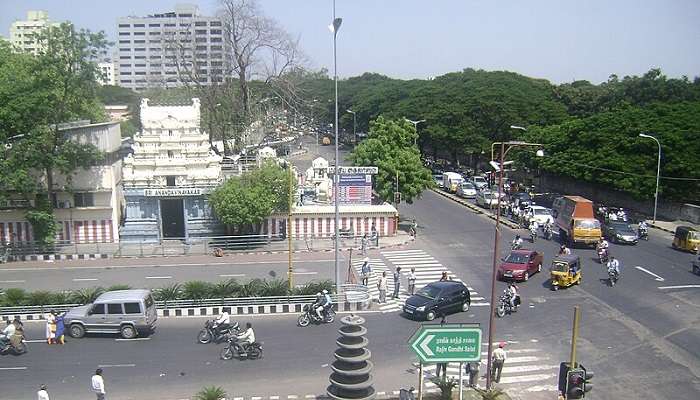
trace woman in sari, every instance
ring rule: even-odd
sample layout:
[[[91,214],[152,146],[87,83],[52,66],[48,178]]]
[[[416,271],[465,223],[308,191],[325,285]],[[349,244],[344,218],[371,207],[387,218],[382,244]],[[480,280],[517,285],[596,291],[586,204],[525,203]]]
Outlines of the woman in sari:
[[[48,344],[53,344],[55,340],[56,326],[56,313],[53,309],[47,316],[46,323],[46,336]]]

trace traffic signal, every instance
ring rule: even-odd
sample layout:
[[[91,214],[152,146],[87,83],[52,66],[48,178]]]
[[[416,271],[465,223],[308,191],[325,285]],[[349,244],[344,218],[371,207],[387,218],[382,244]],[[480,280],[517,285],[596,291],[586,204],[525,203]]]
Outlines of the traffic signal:
[[[579,364],[576,368],[570,368],[569,363],[560,363],[559,384],[559,391],[566,394],[566,399],[580,399],[584,398],[586,393],[593,389],[593,385],[590,381],[593,377],[593,373],[586,371],[585,367]]]
[[[395,192],[394,195],[394,203],[396,204],[400,204],[401,202],[401,192]]]

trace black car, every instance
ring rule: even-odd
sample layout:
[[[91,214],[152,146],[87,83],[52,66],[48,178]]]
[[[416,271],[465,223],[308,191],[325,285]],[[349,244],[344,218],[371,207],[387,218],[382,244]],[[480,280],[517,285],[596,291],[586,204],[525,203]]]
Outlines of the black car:
[[[441,315],[445,315],[462,311],[468,311],[470,307],[470,294],[468,289],[463,283],[456,281],[441,281],[428,284],[406,300],[403,309],[404,313],[414,318],[424,319],[430,321]]]
[[[638,243],[638,236],[637,231],[626,222],[620,221],[611,221],[609,220],[602,225],[602,232],[604,237],[605,237],[614,243],[621,243],[634,244]]]

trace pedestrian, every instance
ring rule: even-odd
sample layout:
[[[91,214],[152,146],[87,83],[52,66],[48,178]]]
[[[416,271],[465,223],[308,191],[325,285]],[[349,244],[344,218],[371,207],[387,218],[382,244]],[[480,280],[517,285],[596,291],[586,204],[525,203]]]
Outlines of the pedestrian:
[[[56,310],[51,310],[46,319],[46,339],[48,344],[53,344],[55,340],[56,324]]]
[[[365,256],[367,255],[367,251],[369,244],[369,239],[367,234],[365,233],[361,240],[361,247],[362,255]]]
[[[103,370],[99,367],[95,372],[91,379],[92,390],[96,395],[97,400],[104,400],[106,394],[104,382],[102,375]]]
[[[376,226],[373,222],[371,229],[371,238],[374,243],[375,246],[378,247],[378,239],[379,237],[378,232],[376,228]]]
[[[478,384],[477,385],[478,380],[480,363],[478,362],[470,362],[466,364],[466,366],[467,372],[469,376],[469,386],[473,388],[477,388]]]
[[[362,264],[361,271],[362,285],[367,286],[368,286],[368,283],[369,277],[372,271],[371,268],[368,257],[365,257]]]
[[[443,380],[446,379],[446,375],[447,363],[441,362],[443,363],[437,363],[436,368],[436,377],[439,379],[441,375],[441,370],[442,372]]]
[[[392,299],[398,299],[399,297],[400,283],[401,273],[400,275],[401,267],[396,267],[396,269],[394,273],[393,272],[394,286],[394,291],[392,295]]]
[[[65,313],[56,316],[56,320],[55,343],[57,344],[61,344],[61,345],[65,344],[65,328],[64,319]]]
[[[443,281],[448,281],[449,279],[447,271],[443,271],[440,279],[441,283]]]
[[[385,303],[386,301],[387,284],[386,271],[383,271],[382,274],[377,283],[377,285],[379,292],[379,303]]]
[[[410,295],[413,295],[415,290],[416,275],[415,274],[415,267],[412,267],[408,276],[408,291]]]
[[[507,356],[505,349],[504,351],[505,342],[500,342],[497,349],[493,351],[492,360],[492,364],[491,377],[492,381],[498,383],[500,380],[501,373]]]
[[[50,400],[49,395],[47,391],[47,385],[43,384],[41,384],[39,389],[37,393],[37,400]]]

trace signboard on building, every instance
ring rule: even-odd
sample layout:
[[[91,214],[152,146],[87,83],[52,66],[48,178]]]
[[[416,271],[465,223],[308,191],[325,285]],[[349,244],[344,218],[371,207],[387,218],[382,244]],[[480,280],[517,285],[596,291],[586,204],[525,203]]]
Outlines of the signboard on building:
[[[163,188],[161,189],[144,189],[144,196],[151,197],[174,197],[195,196],[199,196],[204,193],[202,188]]]
[[[372,182],[371,175],[359,174],[355,174],[351,175],[339,175],[339,189],[338,196],[339,204],[371,204],[372,194]]]
[[[340,175],[354,175],[358,174],[367,175],[374,175],[378,173],[378,167],[372,167],[350,166],[339,166],[338,171]],[[331,174],[334,171],[335,167],[329,167],[328,169]]]

